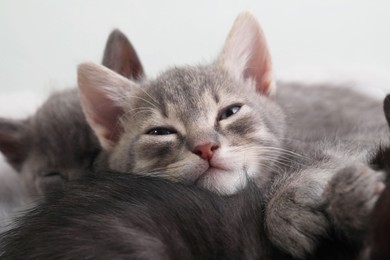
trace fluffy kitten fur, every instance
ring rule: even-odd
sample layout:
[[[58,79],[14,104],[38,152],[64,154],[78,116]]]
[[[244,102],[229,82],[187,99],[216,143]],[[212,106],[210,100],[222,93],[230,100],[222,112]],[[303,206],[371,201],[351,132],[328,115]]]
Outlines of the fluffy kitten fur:
[[[372,133],[365,136],[364,140],[360,139],[357,141],[359,146],[365,143],[369,146],[373,147],[381,141],[382,137],[373,133],[379,133],[386,137],[386,122],[382,112],[382,101],[367,96],[356,92],[346,86],[330,85],[309,85],[278,82],[277,100],[287,115],[287,120],[288,132],[286,136],[290,139],[308,142],[313,142],[324,140],[335,142],[346,142],[347,139],[355,139],[354,133]]]
[[[80,177],[91,165],[94,158],[100,150],[100,146],[93,132],[86,121],[80,103],[77,89],[71,89],[52,94],[43,105],[38,109],[34,115],[24,120],[15,120],[0,118],[0,150],[14,169],[19,172],[25,185],[28,189],[31,195],[42,195],[54,189],[61,188],[69,181]],[[142,66],[132,46],[125,36],[119,30],[114,30],[108,38],[104,52],[103,65],[126,77],[138,80],[143,76]]]
[[[230,197],[220,196],[192,185],[169,182],[159,178],[110,172],[102,172],[97,175],[86,175],[62,192],[53,193],[45,202],[18,219],[16,227],[8,232],[0,239],[1,259],[260,259],[265,260],[270,259],[294,259],[284,254],[271,245],[264,231],[263,220],[264,204],[261,191],[253,183],[249,183],[245,189]],[[322,260],[329,259],[336,260],[355,259],[357,250],[333,235],[332,240],[323,240],[319,249],[310,259]]]
[[[246,187],[248,180],[253,180],[267,195],[267,202],[265,220],[266,229],[273,243],[296,257],[303,257],[315,251],[319,241],[327,236],[333,224],[341,235],[353,240],[356,234],[361,235],[365,229],[366,219],[383,187],[382,174],[371,170],[367,167],[369,151],[379,142],[386,131],[384,120],[360,125],[352,120],[345,122],[346,129],[338,129],[335,125],[341,120],[349,119],[347,110],[329,120],[329,125],[325,122],[320,122],[326,130],[318,133],[309,129],[317,123],[303,120],[308,126],[294,123],[294,114],[286,111],[287,121],[291,126],[285,124],[285,114],[274,96],[275,86],[272,79],[271,62],[264,36],[257,21],[249,14],[245,13],[238,17],[217,60],[209,65],[172,68],[153,80],[146,80],[140,83],[128,80],[101,66],[90,63],[79,65],[79,85],[82,103],[87,119],[108,156],[108,166],[116,171],[163,177],[195,184],[221,194],[233,194]],[[328,99],[313,112],[321,113],[321,107],[334,100]],[[372,100],[372,111],[376,111],[376,103]],[[338,104],[349,104],[348,98]],[[327,95],[316,97],[323,101]],[[330,109],[329,116],[336,112]],[[313,105],[307,101],[303,104]]]
[[[241,57],[235,57],[232,48],[248,48],[236,37],[231,37],[217,61],[213,64],[193,67],[172,68],[155,79],[138,83],[128,80],[101,66],[90,63],[79,65],[79,80],[80,96],[87,119],[94,130],[102,146],[109,154],[109,167],[117,171],[151,175],[163,172],[164,176],[170,179],[191,182],[223,194],[231,194],[245,187],[247,178],[262,172],[258,182],[266,181],[280,153],[281,140],[284,135],[284,115],[278,105],[267,96],[273,92],[273,84],[264,75],[268,73],[261,70],[250,70],[246,68],[252,60],[248,60],[247,64],[240,60],[249,58],[264,61],[260,68],[268,67],[268,52],[250,53],[243,53]],[[265,44],[260,30],[253,40],[258,44]],[[203,158],[214,152],[211,162],[213,167],[209,168],[209,162]],[[248,74],[245,79],[241,77],[244,73]],[[236,31],[240,32],[238,24]],[[249,41],[247,45],[255,44]]]

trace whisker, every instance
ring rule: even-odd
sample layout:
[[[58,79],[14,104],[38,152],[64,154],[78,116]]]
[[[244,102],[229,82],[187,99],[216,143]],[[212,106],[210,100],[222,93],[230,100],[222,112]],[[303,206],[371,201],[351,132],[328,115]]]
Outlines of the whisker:
[[[146,90],[141,87],[137,86],[137,90],[138,88],[140,90],[144,93],[156,103],[154,104],[158,104],[159,102],[149,94]]]
[[[144,98],[137,96],[127,96],[126,99],[131,98],[139,99],[149,104],[153,107],[157,109],[158,109],[157,104],[155,104]]]
[[[278,147],[266,146],[262,146],[262,148],[267,149],[277,150],[280,151],[284,152],[298,156],[302,157],[306,157],[304,155],[297,153],[287,149]]]

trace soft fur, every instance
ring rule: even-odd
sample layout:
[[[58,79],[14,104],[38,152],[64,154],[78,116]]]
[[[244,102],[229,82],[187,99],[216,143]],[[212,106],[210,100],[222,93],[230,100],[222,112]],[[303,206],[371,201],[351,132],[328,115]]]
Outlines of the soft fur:
[[[240,194],[255,182],[257,203],[261,202],[261,195],[265,195],[266,200],[264,220],[258,209],[250,212],[255,227],[265,224],[265,229],[272,242],[282,250],[298,258],[314,257],[325,239],[333,241],[334,236],[343,238],[350,247],[359,246],[366,227],[367,219],[383,187],[382,174],[367,168],[369,151],[381,141],[386,125],[383,119],[374,121],[377,108],[377,102],[348,91],[319,89],[313,100],[297,89],[280,86],[282,95],[275,95],[275,85],[273,81],[270,57],[264,36],[256,20],[246,12],[238,17],[221,53],[213,63],[201,66],[172,68],[153,80],[131,80],[101,66],[89,63],[80,65],[79,70],[80,95],[84,112],[89,123],[105,151],[106,162],[110,168],[123,172],[133,172],[139,175],[158,176],[197,185],[223,195]],[[38,209],[37,228],[42,229],[59,216],[48,219],[43,218],[49,208],[62,209],[56,206],[54,201]],[[102,181],[100,185],[109,187],[115,198],[121,190],[117,185],[128,183],[122,179],[117,179],[111,187],[111,180]],[[92,205],[91,211],[80,211],[83,217],[98,209],[103,195],[81,206]],[[243,209],[232,203],[228,208],[233,216],[243,214]],[[91,254],[89,243],[77,243],[76,248]],[[99,221],[110,221],[115,214],[116,207],[113,214],[110,208]],[[132,210],[121,206],[119,215],[122,219],[128,217],[125,209]],[[159,241],[156,248],[144,253],[161,254]],[[18,157],[9,156],[9,161],[17,168]],[[134,239],[134,230],[123,229],[130,239]],[[221,246],[226,250],[235,249],[236,243]],[[79,191],[79,199],[87,196],[80,191],[87,188],[82,185]],[[35,217],[30,215],[20,223],[26,224]],[[26,237],[15,249],[21,248],[25,241],[34,243]],[[361,116],[357,124],[354,118],[357,109]],[[236,219],[225,213],[217,218]],[[76,227],[75,233],[90,234]],[[132,194],[123,201],[119,198],[120,205],[131,199]],[[66,199],[63,210],[70,209]],[[135,203],[140,206],[154,200]],[[65,253],[65,248],[58,247],[58,252]],[[216,195],[206,195],[228,201]],[[185,221],[194,221],[191,208],[191,218]],[[349,95],[351,99],[343,99],[344,95]],[[107,229],[119,227],[108,225]],[[116,200],[109,196],[110,203]],[[45,254],[37,247],[39,254]],[[133,72],[142,67],[136,66]],[[168,187],[161,194],[168,192]],[[305,117],[307,111],[311,116]],[[66,222],[60,221],[62,227]],[[68,216],[72,220],[73,213]]]
[[[71,180],[79,177],[81,173],[91,165],[92,160],[99,150],[99,145],[93,133],[86,122],[82,111],[78,97],[77,90],[73,89],[52,95],[38,110],[34,116],[20,122],[8,120],[2,120],[0,124],[2,128],[2,137],[1,148],[10,163],[21,175],[26,186],[30,188],[31,194],[43,194],[50,190],[54,189],[58,186],[64,185],[66,180]]]
[[[253,181],[266,193],[265,224],[269,237],[279,248],[297,257],[303,257],[313,253],[322,239],[327,237],[331,229],[335,226],[339,235],[359,244],[366,228],[367,218],[383,188],[383,173],[368,169],[368,155],[387,134],[386,124],[383,118],[375,121],[382,113],[378,102],[349,91],[318,88],[316,98],[311,102],[305,92],[300,92],[299,100],[289,93],[296,91],[293,87],[282,95],[275,95],[275,85],[272,78],[271,61],[265,38],[257,21],[251,14],[243,13],[237,19],[218,58],[211,64],[198,66],[176,67],[168,70],[156,78],[138,83],[124,78],[101,66],[90,63],[79,65],[78,76],[82,104],[88,121],[95,132],[107,156],[108,167],[121,172],[132,172],[139,175],[160,176],[173,180],[195,184],[220,194],[229,195],[244,189],[249,181]],[[354,121],[356,117],[363,121]],[[306,118],[306,113],[312,115]]]
[[[77,178],[90,167],[93,161],[100,150],[100,146],[93,132],[87,123],[81,107],[77,89],[71,89],[52,94],[37,111],[34,115],[24,120],[16,120],[0,118],[0,150],[5,156],[10,165],[19,172],[22,180],[29,191],[30,195],[42,195],[52,190],[64,186],[69,181]],[[134,49],[125,36],[119,30],[114,30],[108,38],[103,57],[103,65],[126,77],[138,80],[142,78],[143,74],[142,66]]]
[[[278,104],[280,104],[287,115],[287,121],[288,131],[286,138],[308,142],[314,142],[326,140],[328,142],[341,143],[345,143],[351,140],[357,140],[356,145],[361,149],[362,145],[368,147],[375,147],[380,143],[387,140],[386,121],[382,111],[382,100],[369,97],[353,90],[353,85],[349,86],[325,84],[309,85],[284,82],[278,82],[277,87],[276,97]],[[357,135],[361,135],[366,132],[365,138],[358,138]]]
[[[102,146],[109,155],[109,167],[117,171],[151,175],[162,174],[172,180],[180,180],[196,184],[222,194],[231,194],[245,187],[248,179],[255,179],[260,186],[269,180],[273,168],[283,150],[281,146],[284,135],[284,116],[281,110],[272,99],[268,98],[273,86],[268,77],[270,72],[268,50],[263,46],[264,38],[258,25],[252,16],[243,14],[237,21],[221,54],[215,62],[209,65],[190,67],[172,68],[153,80],[146,80],[140,83],[130,81],[101,66],[90,63],[79,65],[79,84],[82,103],[87,119],[97,135]],[[202,154],[202,148],[214,155],[207,161]],[[238,109],[234,115],[224,118],[224,114],[233,109]],[[173,132],[171,134],[150,134],[153,130]],[[236,34],[249,37],[246,42],[240,42]],[[253,71],[252,66],[264,69]],[[263,50],[259,53],[252,53],[259,48]],[[250,30],[255,30],[256,34],[250,34]]]
[[[11,170],[1,172],[0,189],[0,232],[11,226],[13,217],[23,209],[41,200],[45,195],[54,190],[61,189],[71,181],[80,177],[90,168],[96,156],[101,150],[99,143],[90,127],[87,123],[81,107],[77,89],[62,91],[52,94],[32,116],[23,120],[16,120],[0,118],[0,150],[10,164],[19,174],[17,175]],[[137,80],[141,80],[143,73],[142,66],[132,46],[125,36],[119,30],[114,30],[108,38],[103,59],[103,64],[124,76]]]
[[[262,191],[250,182],[245,189],[230,197],[220,196],[192,185],[173,183],[159,178],[111,172],[101,172],[97,175],[84,175],[83,179],[70,186],[63,192],[53,193],[45,202],[18,219],[16,227],[2,236],[0,247],[4,254],[0,254],[1,259],[258,259],[267,260],[276,259],[280,260],[293,258],[277,250],[269,241],[264,230],[263,217],[264,204],[262,198]],[[320,248],[309,259],[323,260],[330,259],[334,260],[355,259],[357,250],[346,241],[339,240],[334,232],[330,240],[321,240]]]

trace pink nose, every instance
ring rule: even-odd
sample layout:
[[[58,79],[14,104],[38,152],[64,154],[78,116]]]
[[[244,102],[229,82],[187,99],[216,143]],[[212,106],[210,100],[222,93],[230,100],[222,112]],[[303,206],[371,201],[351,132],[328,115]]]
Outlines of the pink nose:
[[[211,143],[207,143],[205,144],[199,145],[194,148],[193,153],[206,160],[210,160],[213,157],[214,151],[218,149],[219,147],[218,145]]]

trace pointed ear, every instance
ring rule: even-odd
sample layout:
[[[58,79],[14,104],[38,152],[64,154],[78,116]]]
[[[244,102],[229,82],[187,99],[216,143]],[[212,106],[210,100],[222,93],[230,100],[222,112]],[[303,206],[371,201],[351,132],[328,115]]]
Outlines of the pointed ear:
[[[26,138],[25,129],[24,127],[25,121],[13,120],[8,119],[0,118],[0,150],[4,155],[9,163],[17,170],[20,170],[21,165],[25,159],[29,149],[28,138]]]
[[[92,63],[84,63],[78,66],[78,83],[81,103],[88,122],[98,138],[103,148],[104,149],[109,151],[116,145],[122,135],[123,131],[120,121],[121,116],[124,114],[124,110],[122,101],[132,90],[132,89],[136,84],[103,66]]]
[[[390,128],[390,94],[389,94],[385,97],[383,105],[384,109],[384,113],[388,124]]]
[[[272,76],[272,66],[270,54],[267,45],[265,37],[259,24],[254,16],[248,12],[244,12],[239,15],[235,21],[226,41],[222,51],[218,58],[217,62],[227,69],[230,74],[235,78],[239,80],[245,80],[249,79],[255,82],[257,91],[263,94],[269,95],[274,93],[275,87]]]
[[[141,79],[144,75],[143,67],[134,48],[125,35],[120,31],[116,29],[112,31],[106,43],[102,64],[108,68],[127,78],[135,80]]]

